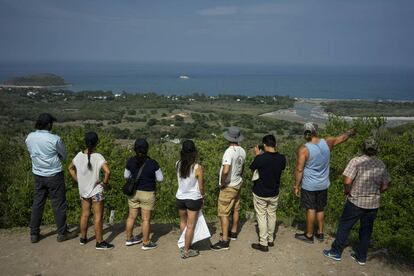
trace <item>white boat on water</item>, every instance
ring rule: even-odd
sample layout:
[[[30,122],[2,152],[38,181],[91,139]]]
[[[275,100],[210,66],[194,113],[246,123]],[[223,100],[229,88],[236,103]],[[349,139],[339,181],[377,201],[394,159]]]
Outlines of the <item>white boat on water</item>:
[[[180,79],[186,80],[190,78],[189,77],[185,75],[180,75],[179,78]]]

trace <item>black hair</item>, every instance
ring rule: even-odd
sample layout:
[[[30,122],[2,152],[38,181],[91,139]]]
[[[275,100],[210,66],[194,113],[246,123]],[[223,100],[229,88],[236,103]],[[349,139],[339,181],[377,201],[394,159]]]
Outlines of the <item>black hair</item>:
[[[147,141],[144,139],[137,139],[135,142],[134,146],[134,150],[136,154],[136,158],[138,167],[140,168],[148,158],[147,154],[148,154],[149,145]]]
[[[53,123],[56,119],[54,116],[49,113],[40,113],[38,117],[35,124],[35,128],[38,130],[46,130],[50,131],[52,129]]]
[[[85,135],[85,142],[87,149],[88,162],[87,166],[89,170],[92,170],[92,165],[90,161],[90,159],[92,152],[96,147],[99,141],[97,133],[93,132],[87,132]]]
[[[179,173],[180,177],[185,178],[189,177],[190,175],[191,169],[196,162],[198,157],[198,153],[192,140],[187,140],[183,142],[183,144],[182,149],[180,153],[180,160],[178,164],[179,168]]]
[[[271,147],[275,147],[276,145],[276,139],[274,135],[270,134],[265,136],[262,138],[262,143],[266,145],[267,146]]]
[[[50,131],[52,129],[53,123],[54,122],[48,122],[36,121],[35,125],[35,129],[40,130],[46,130]]]

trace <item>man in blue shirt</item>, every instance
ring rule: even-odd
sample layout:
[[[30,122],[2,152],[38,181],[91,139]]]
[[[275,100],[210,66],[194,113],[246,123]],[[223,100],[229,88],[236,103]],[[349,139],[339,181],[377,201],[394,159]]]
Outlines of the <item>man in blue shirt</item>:
[[[57,227],[58,236],[56,241],[61,242],[76,237],[76,233],[72,233],[67,230],[66,217],[67,204],[66,202],[64,176],[61,162],[66,158],[66,151],[63,143],[60,137],[51,133],[53,122],[57,120],[50,113],[41,113],[38,118],[35,125],[36,131],[29,134],[26,140],[26,144],[32,161],[32,170],[35,180],[34,187],[32,212],[30,226],[31,242],[36,243],[39,241],[40,227],[45,203],[48,196],[50,197]]]
[[[310,243],[314,243],[314,222],[317,221],[318,229],[315,235],[317,240],[322,242],[324,239],[323,229],[324,225],[324,209],[327,203],[327,191],[330,184],[329,175],[330,153],[335,146],[345,142],[348,138],[354,134],[354,130],[350,130],[336,137],[328,137],[325,139],[318,137],[318,128],[316,124],[308,122],[304,126],[304,137],[307,142],[299,148],[297,155],[297,161],[295,173],[295,181],[294,192],[296,196],[300,198],[302,208],[306,209],[306,229],[304,233],[299,233],[295,234],[295,238]]]

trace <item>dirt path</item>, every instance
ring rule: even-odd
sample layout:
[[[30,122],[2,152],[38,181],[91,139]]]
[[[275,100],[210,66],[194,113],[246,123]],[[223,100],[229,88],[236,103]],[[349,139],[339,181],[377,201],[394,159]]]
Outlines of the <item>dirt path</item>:
[[[52,233],[36,244],[30,244],[27,229],[0,230],[0,275],[169,275],[285,275],[393,275],[414,275],[414,270],[406,265],[396,264],[391,263],[383,252],[370,253],[368,263],[364,266],[357,265],[349,256],[350,249],[346,248],[341,262],[335,262],[321,255],[321,250],[328,247],[332,241],[331,237],[323,243],[307,244],[293,239],[295,229],[279,226],[275,243],[275,247],[266,253],[256,251],[250,248],[250,243],[258,241],[254,222],[246,222],[243,226],[238,240],[232,242],[230,250],[219,252],[210,251],[208,242],[203,242],[197,245],[201,252],[199,257],[183,260],[179,257],[177,243],[179,232],[175,226],[159,224],[153,226],[153,239],[160,245],[156,250],[142,252],[139,245],[128,247],[124,247],[124,234],[122,226],[107,227],[105,237],[113,242],[116,247],[110,251],[98,251],[94,249],[95,241],[91,239],[89,243],[81,247],[76,239],[60,243],[56,243],[56,235]],[[212,241],[218,241],[220,231],[213,223],[210,227],[213,234]],[[48,233],[48,229],[43,228],[42,233]],[[94,230],[90,228],[89,232],[91,236]]]

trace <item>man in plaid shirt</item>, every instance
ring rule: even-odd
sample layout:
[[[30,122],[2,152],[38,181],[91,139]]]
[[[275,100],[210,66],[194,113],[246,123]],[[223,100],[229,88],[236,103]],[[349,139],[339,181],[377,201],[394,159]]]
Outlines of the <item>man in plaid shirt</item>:
[[[351,253],[351,257],[360,265],[364,265],[366,262],[368,248],[372,233],[374,221],[380,204],[380,193],[384,192],[388,187],[390,183],[390,178],[384,163],[376,157],[377,151],[377,144],[374,139],[370,138],[364,141],[363,148],[364,155],[351,159],[343,173],[344,179],[344,191],[347,196],[347,200],[342,215],[340,219],[335,241],[333,242],[330,250],[324,250],[323,254],[328,257],[337,261],[341,260],[342,251],[346,245],[349,233],[356,222],[360,219],[360,229],[359,234],[360,242],[355,251]]]

